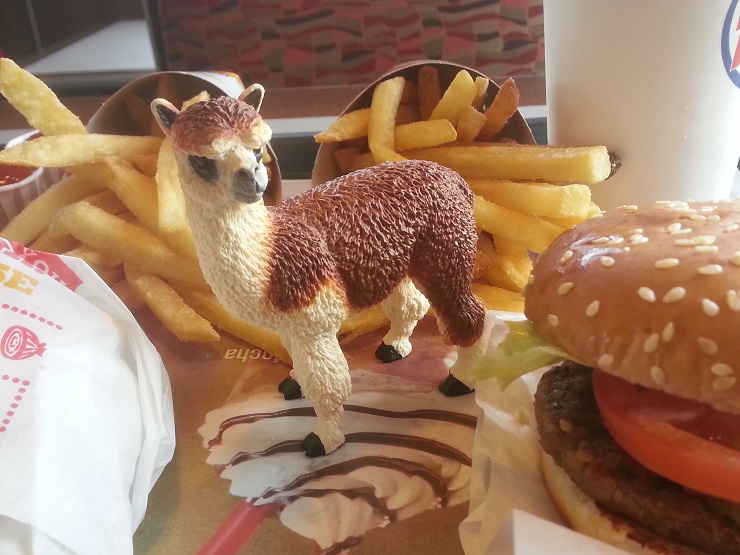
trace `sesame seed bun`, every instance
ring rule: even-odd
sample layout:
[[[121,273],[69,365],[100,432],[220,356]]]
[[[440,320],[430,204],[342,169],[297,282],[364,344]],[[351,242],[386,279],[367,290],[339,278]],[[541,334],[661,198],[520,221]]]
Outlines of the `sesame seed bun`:
[[[628,206],[609,211],[578,225],[561,235],[537,260],[526,292],[525,313],[541,336],[570,354],[582,364],[598,368],[633,383],[681,397],[712,404],[718,410],[740,414],[740,341],[736,335],[740,325],[740,201],[714,202],[664,202],[640,207]]]

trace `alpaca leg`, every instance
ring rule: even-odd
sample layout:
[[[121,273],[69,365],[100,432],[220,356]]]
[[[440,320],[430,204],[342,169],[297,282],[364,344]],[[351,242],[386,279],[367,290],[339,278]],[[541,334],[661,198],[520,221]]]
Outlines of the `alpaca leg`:
[[[283,396],[285,400],[295,400],[302,397],[302,391],[300,386],[293,376],[293,371],[291,370],[290,375],[281,381],[278,386],[278,390]],[[281,341],[291,357],[292,360],[295,360],[292,350],[290,337],[286,334],[280,334]]]
[[[309,458],[331,453],[344,443],[344,436],[338,427],[343,411],[343,403],[349,397],[351,390],[351,381],[347,361],[334,334],[327,333],[302,343],[294,342],[295,353],[293,375],[316,412],[317,422],[314,430],[304,439],[303,446]]]
[[[480,340],[471,346],[465,347],[458,347],[457,351],[458,357],[456,361],[450,369],[450,373],[444,381],[440,384],[439,388],[441,392],[450,397],[465,395],[470,393],[474,390],[475,384],[475,380],[471,372],[473,367],[478,359],[484,353],[483,342]]]
[[[381,307],[390,321],[390,329],[383,339],[375,354],[378,359],[386,363],[401,359],[411,353],[412,347],[409,339],[417,323],[426,313],[430,306],[428,300],[414,285],[411,279],[407,277],[392,291],[391,295],[382,302]]]

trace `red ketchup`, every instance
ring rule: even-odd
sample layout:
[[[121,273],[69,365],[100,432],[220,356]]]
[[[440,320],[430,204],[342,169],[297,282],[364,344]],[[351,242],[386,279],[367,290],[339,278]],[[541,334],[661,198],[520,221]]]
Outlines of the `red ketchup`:
[[[35,167],[31,167],[8,165],[0,164],[0,186],[15,184],[30,176],[36,169]]]

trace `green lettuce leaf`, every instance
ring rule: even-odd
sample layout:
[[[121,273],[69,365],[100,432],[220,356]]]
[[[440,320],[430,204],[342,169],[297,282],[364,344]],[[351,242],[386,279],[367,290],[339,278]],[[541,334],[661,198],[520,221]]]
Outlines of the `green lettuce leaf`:
[[[506,322],[509,331],[494,353],[481,356],[473,370],[474,375],[480,380],[496,378],[502,391],[514,380],[532,371],[567,360],[575,360],[572,356],[560,349],[548,343],[537,334],[529,320]]]

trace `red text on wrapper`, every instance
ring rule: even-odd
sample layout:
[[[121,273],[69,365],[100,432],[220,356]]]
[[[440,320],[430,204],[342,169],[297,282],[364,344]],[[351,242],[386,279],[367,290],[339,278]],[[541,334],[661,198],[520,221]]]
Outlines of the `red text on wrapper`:
[[[47,274],[73,291],[83,282],[72,269],[57,255],[33,250],[13,241],[2,238],[0,238],[0,252],[20,261],[28,267],[39,273]]]

